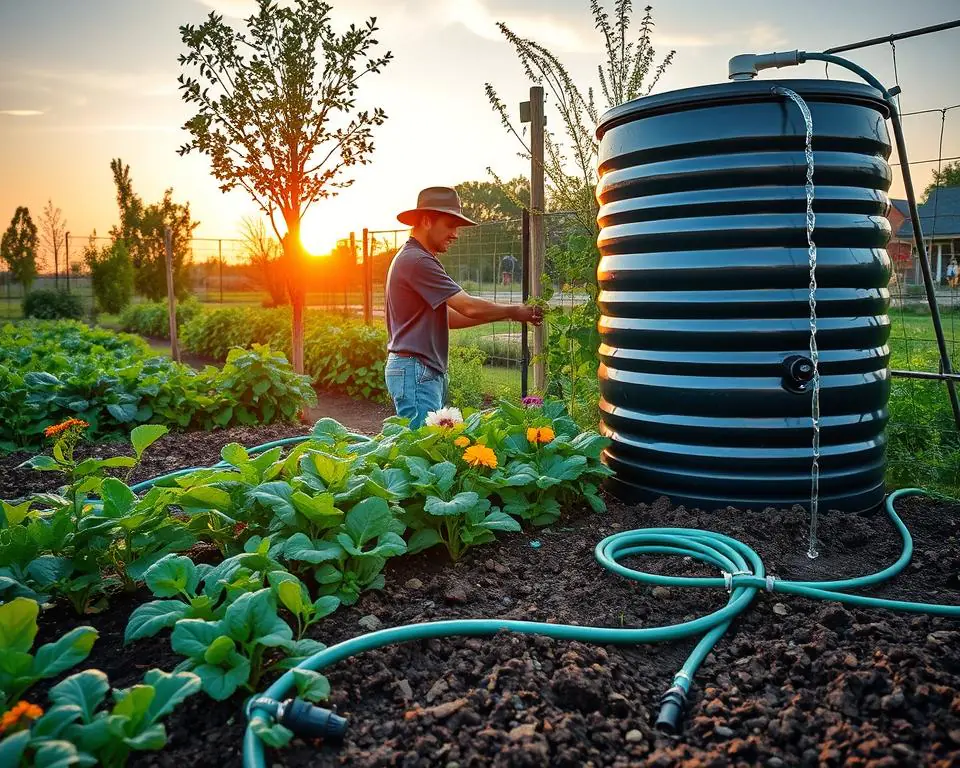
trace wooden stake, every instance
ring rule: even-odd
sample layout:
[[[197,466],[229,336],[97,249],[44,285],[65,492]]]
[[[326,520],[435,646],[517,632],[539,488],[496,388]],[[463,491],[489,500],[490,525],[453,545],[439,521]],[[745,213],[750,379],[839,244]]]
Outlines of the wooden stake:
[[[177,334],[176,303],[173,275],[173,255],[172,230],[169,226],[164,229],[165,262],[167,286],[169,323],[172,358],[177,362],[181,361]]]
[[[545,128],[544,105],[544,92],[542,86],[533,86],[530,90],[531,147],[530,271],[529,278],[530,295],[535,300],[542,298],[541,278],[544,273],[545,260],[544,197],[544,136]],[[545,326],[541,325],[534,328],[533,358],[534,362],[534,391],[543,396],[546,386],[545,345]]]

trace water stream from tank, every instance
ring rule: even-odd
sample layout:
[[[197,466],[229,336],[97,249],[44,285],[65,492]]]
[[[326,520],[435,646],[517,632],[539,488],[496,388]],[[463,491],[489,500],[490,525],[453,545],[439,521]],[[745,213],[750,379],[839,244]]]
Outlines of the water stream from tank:
[[[813,432],[812,449],[810,518],[809,540],[807,556],[812,559],[818,558],[817,545],[817,524],[819,495],[820,457],[820,387],[819,358],[816,338],[817,328],[816,299],[817,284],[816,280],[817,250],[813,236],[816,221],[813,206],[815,188],[813,183],[814,167],[814,158],[812,148],[813,126],[812,118],[809,108],[800,95],[790,89],[774,85],[773,92],[779,95],[785,96],[796,103],[802,114],[806,128],[805,147],[806,173],[805,189],[806,197],[806,231],[808,247],[809,273],[809,325],[810,329],[809,352],[813,366],[811,415]]]

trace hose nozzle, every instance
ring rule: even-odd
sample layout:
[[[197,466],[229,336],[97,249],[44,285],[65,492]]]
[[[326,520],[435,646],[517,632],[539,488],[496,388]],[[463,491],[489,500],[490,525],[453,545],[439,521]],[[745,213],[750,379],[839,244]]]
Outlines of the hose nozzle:
[[[732,57],[728,64],[728,78],[735,81],[750,80],[756,77],[761,69],[795,66],[804,62],[803,54],[798,50],[787,52],[778,52],[763,54],[743,54]]]
[[[668,734],[675,735],[680,731],[685,714],[687,693],[680,685],[674,685],[664,693],[661,699],[661,708],[655,725],[658,730]]]

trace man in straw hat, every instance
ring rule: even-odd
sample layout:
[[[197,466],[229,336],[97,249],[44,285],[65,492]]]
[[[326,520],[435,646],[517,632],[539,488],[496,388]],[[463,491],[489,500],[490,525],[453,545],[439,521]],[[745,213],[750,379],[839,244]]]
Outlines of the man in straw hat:
[[[398,214],[399,222],[412,227],[410,237],[393,259],[386,278],[386,318],[388,333],[388,355],[385,372],[386,385],[398,415],[410,419],[412,428],[420,427],[428,414],[443,407],[447,392],[447,370],[449,329],[464,328],[501,320],[508,320],[539,325],[542,321],[542,309],[520,304],[499,304],[472,296],[451,279],[438,259],[457,238],[457,230],[463,226],[474,226],[475,222],[463,215],[459,197],[455,189],[447,187],[431,187],[420,191],[416,207]]]

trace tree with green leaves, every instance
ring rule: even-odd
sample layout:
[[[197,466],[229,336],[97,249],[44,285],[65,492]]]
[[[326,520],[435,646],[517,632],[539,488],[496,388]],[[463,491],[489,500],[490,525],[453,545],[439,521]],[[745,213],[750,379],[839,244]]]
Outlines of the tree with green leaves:
[[[960,161],[949,163],[940,170],[933,170],[933,179],[924,191],[922,198],[925,203],[928,200],[931,192],[938,187],[953,187],[960,186]]]
[[[82,257],[90,272],[93,292],[97,306],[101,311],[113,314],[120,313],[131,301],[134,289],[134,272],[126,241],[117,239],[109,245],[98,248],[96,242],[96,233],[94,232],[83,252]]]
[[[213,12],[202,25],[184,25],[179,29],[188,53],[180,56],[181,67],[199,70],[199,77],[183,75],[179,78],[182,99],[199,110],[184,126],[192,138],[180,150],[182,156],[195,150],[210,156],[212,171],[224,192],[243,187],[266,214],[283,246],[288,286],[293,305],[292,362],[296,372],[304,371],[303,336],[305,251],[300,240],[302,217],[312,203],[334,195],[354,181],[343,174],[350,167],[368,163],[374,149],[373,130],[387,119],[383,109],[359,110],[356,95],[363,76],[380,72],[392,58],[390,51],[377,56],[376,18],[338,34],[331,25],[331,6],[321,0],[298,0],[287,8],[269,0],[257,0],[258,12],[246,20],[246,33],[235,31]],[[281,216],[285,231],[281,233],[276,214]]]
[[[122,242],[133,266],[135,290],[141,295],[155,301],[165,297],[167,292],[164,232],[166,227],[170,227],[173,234],[173,273],[175,294],[182,299],[189,294],[189,267],[191,251],[190,241],[199,222],[192,221],[189,204],[176,203],[173,199],[173,189],[167,188],[161,202],[145,205],[139,195],[134,192],[129,165],[124,165],[118,157],[110,162],[117,191],[117,200],[120,213],[120,225],[112,228],[110,234],[115,243]]]
[[[671,51],[658,62],[652,39],[654,24],[651,6],[646,6],[636,39],[632,39],[631,26],[633,10],[631,0],[615,0],[612,19],[598,0],[589,0],[595,26],[603,37],[605,59],[597,66],[602,109],[591,86],[585,92],[574,81],[560,59],[542,44],[519,36],[503,23],[497,23],[501,32],[514,47],[529,81],[544,87],[545,97],[559,119],[563,136],[546,131],[544,142],[544,167],[547,207],[557,211],[569,211],[574,225],[563,242],[549,246],[546,258],[552,278],[562,283],[583,284],[590,299],[568,315],[552,312],[548,322],[549,337],[547,365],[550,379],[548,392],[563,397],[570,411],[585,424],[596,423],[597,349],[599,344],[596,269],[599,258],[596,190],[599,145],[594,132],[603,111],[651,92],[674,59],[675,51]],[[486,96],[507,130],[521,142],[524,157],[530,159],[530,147],[509,116],[508,109],[491,84],[485,84]],[[549,300],[552,289],[543,294]]]
[[[575,83],[558,57],[540,43],[520,37],[501,21],[497,27],[515,49],[528,79],[533,83],[544,87],[546,97],[552,100],[565,136],[561,139],[551,132],[546,131],[544,167],[548,198],[551,209],[575,212],[578,223],[588,235],[597,235],[596,217],[598,210],[596,198],[598,143],[594,133],[601,113],[592,86],[585,92]],[[597,0],[591,0],[590,7],[596,27],[603,36],[606,59],[597,66],[604,110],[650,93],[673,60],[676,51],[670,51],[657,65],[652,40],[654,25],[651,6],[646,7],[636,40],[631,40],[632,0],[616,0],[613,21]],[[487,82],[485,89],[490,104],[499,115],[505,128],[519,140],[526,158],[530,159],[530,147],[510,118],[508,109],[491,84]]]
[[[524,208],[528,208],[530,203],[530,190],[529,179],[521,175],[502,184],[486,181],[467,181],[455,186],[460,198],[464,214],[469,218],[480,223],[520,218]]]
[[[17,208],[10,224],[0,240],[0,258],[6,265],[13,278],[22,285],[25,293],[29,292],[31,285],[37,274],[36,260],[39,242],[37,227],[33,222],[27,207],[22,206]]]

